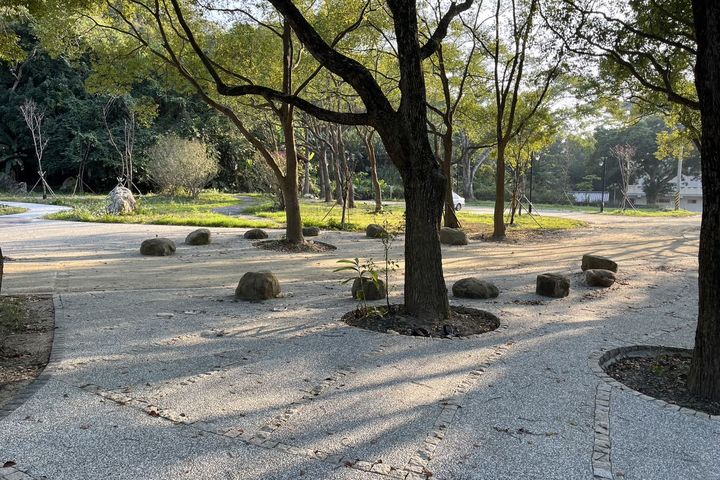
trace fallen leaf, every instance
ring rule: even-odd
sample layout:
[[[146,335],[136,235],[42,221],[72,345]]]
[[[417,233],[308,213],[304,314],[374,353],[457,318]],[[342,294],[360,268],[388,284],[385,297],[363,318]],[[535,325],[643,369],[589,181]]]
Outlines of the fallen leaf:
[[[16,465],[16,462],[12,461],[8,461],[3,464],[3,468],[8,468],[12,467]]]

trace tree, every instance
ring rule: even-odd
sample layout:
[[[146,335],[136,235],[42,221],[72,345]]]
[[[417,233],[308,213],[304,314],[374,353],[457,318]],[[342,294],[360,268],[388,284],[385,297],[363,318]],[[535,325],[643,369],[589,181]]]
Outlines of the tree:
[[[509,142],[522,131],[525,125],[545,102],[551,86],[561,73],[564,54],[563,46],[550,50],[548,45],[541,45],[543,37],[538,25],[540,4],[539,0],[530,0],[526,4],[496,0],[494,4],[494,31],[490,33],[474,30],[473,34],[491,62],[494,104],[490,110],[494,110],[496,149],[496,189],[494,215],[493,238],[504,239],[506,229],[504,221],[506,153]],[[533,48],[554,53],[543,59],[532,57]],[[508,34],[509,42],[504,42],[505,34]],[[543,39],[547,42],[553,42],[548,39]]]
[[[699,100],[702,129],[702,139],[701,156],[702,160],[703,210],[699,254],[699,301],[698,324],[688,385],[695,394],[720,402],[720,297],[717,292],[720,287],[720,4],[714,0],[693,0],[692,4],[697,48],[697,58],[695,66],[695,83]]]
[[[418,32],[418,12],[415,0],[388,0],[387,7],[392,16],[394,34],[397,45],[401,100],[397,108],[393,107],[368,68],[342,53],[324,40],[292,1],[270,0],[271,4],[282,14],[303,45],[318,62],[353,88],[362,101],[366,112],[342,112],[325,110],[296,95],[288,95],[268,87],[244,84],[228,85],[219,75],[215,80],[220,93],[228,95],[258,95],[287,102],[321,119],[341,124],[372,126],[378,133],[391,160],[400,171],[403,182],[406,202],[405,283],[405,307],[408,313],[420,319],[433,320],[449,316],[449,306],[442,268],[439,234],[439,228],[446,191],[447,181],[433,153],[427,134],[426,88],[423,72],[423,60],[434,54],[445,36],[451,21],[472,5],[472,0],[452,5],[444,14],[435,30],[425,44],[420,44]],[[209,73],[213,71],[212,63],[197,45],[196,50],[207,66]],[[177,0],[173,0],[174,6],[178,9]],[[191,31],[186,28],[185,33],[190,36]]]
[[[54,195],[53,191],[49,187],[45,178],[46,173],[43,167],[42,161],[44,152],[47,146],[49,139],[46,134],[44,123],[45,117],[45,112],[32,100],[27,100],[20,108],[27,126],[31,133],[36,158],[38,165],[38,174],[40,177],[38,182],[42,183],[43,199],[47,199],[47,191]]]
[[[432,67],[432,72],[439,82],[440,100],[435,107],[432,102],[428,102],[429,109],[439,118],[441,125],[436,125],[430,120],[429,125],[432,132],[440,141],[441,146],[443,171],[448,181],[444,211],[444,227],[460,228],[460,223],[455,212],[455,204],[452,193],[452,170],[455,129],[455,116],[466,92],[466,87],[471,75],[470,68],[474,65],[477,48],[476,38],[472,34],[463,36],[457,34],[453,36],[453,42],[448,42],[448,47],[438,46],[435,56],[431,57]],[[479,8],[474,14],[474,23],[467,28],[471,31],[478,29]],[[440,18],[441,2],[435,5],[436,16]],[[461,33],[468,33],[464,28]],[[464,40],[470,44],[464,45]]]

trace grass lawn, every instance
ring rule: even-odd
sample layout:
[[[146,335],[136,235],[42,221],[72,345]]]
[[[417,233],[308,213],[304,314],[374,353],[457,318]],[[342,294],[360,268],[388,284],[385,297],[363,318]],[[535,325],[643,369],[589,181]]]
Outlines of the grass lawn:
[[[256,219],[240,218],[214,213],[213,209],[237,205],[239,201],[234,195],[208,191],[203,193],[196,199],[155,195],[146,195],[137,199],[140,207],[136,214],[119,216],[106,214],[107,197],[102,195],[63,196],[43,201],[41,197],[20,198],[0,197],[0,200],[13,200],[39,203],[43,202],[72,207],[73,210],[49,215],[48,219],[75,221],[109,223],[129,223],[218,227],[263,228],[281,228],[285,221],[285,211],[274,211],[272,201],[258,195],[258,203],[245,209],[243,213],[260,217]],[[375,214],[370,203],[358,202],[357,208],[347,211],[346,230],[364,231],[368,224],[387,222],[391,230],[400,231],[404,228],[404,205],[387,205],[383,214]],[[301,210],[304,226],[315,226],[325,229],[341,229],[342,206],[331,203],[327,204],[317,201],[301,201]],[[516,218],[516,225],[509,231],[522,231],[543,229],[558,230],[582,227],[585,223],[577,220],[547,216],[536,216],[535,220],[525,215]],[[492,226],[492,215],[467,212],[459,212],[458,216],[464,227],[470,233],[490,233]]]
[[[27,211],[27,209],[18,207],[13,207],[7,206],[0,204],[0,215],[7,215],[23,213]]]
[[[623,212],[619,209],[608,208],[606,204],[605,215],[616,215],[646,217],[680,217],[698,215],[701,213],[682,210],[677,211],[646,207],[641,207],[636,210],[629,209]],[[594,214],[599,214],[599,206],[595,205],[590,206],[586,205],[552,204],[534,203],[534,207],[541,215],[546,210],[554,210],[573,211]],[[466,202],[468,205],[491,208],[494,208],[494,202],[487,200],[474,200]]]
[[[633,210],[631,209],[624,211],[617,209],[615,210],[606,211],[605,214],[611,215],[645,217],[682,217],[700,215],[700,212],[693,212],[685,210],[663,210],[643,209]]]
[[[119,216],[106,214],[107,197],[102,195],[61,196],[43,201],[42,197],[20,197],[16,198],[2,197],[6,201],[12,200],[39,203],[45,203],[73,207],[73,210],[49,215],[48,219],[108,223],[128,223],[217,227],[266,228],[278,228],[278,224],[271,220],[256,220],[232,217],[212,212],[216,208],[238,205],[238,199],[233,195],[209,191],[203,193],[196,199],[181,197],[171,197],[149,194],[138,198],[139,210],[136,214]]]
[[[383,224],[386,220],[391,230],[401,231],[404,226],[404,207],[396,205],[385,206],[384,214],[375,214],[371,205],[358,202],[356,208],[349,211],[346,229],[356,231],[363,231],[369,223]],[[300,206],[304,225],[330,229],[339,229],[341,225],[342,209],[340,205],[328,204],[315,201],[303,201]],[[509,231],[518,230],[537,230],[541,229],[556,230],[577,228],[585,226],[584,222],[572,219],[547,216],[535,216],[535,220],[528,216],[524,215],[516,218],[516,225]],[[489,233],[492,229],[493,218],[491,214],[478,214],[460,211],[458,216],[465,229],[471,233]],[[270,211],[270,204],[262,204],[249,208],[246,212],[281,223],[285,215],[283,211]]]

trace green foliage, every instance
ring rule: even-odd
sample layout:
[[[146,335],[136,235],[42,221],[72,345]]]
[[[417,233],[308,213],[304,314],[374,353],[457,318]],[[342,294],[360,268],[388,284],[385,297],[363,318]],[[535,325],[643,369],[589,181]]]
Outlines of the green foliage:
[[[13,207],[0,204],[0,215],[9,215],[23,213],[27,211],[27,209],[18,207]]]
[[[107,202],[106,196],[59,196],[56,204],[73,207],[72,211],[62,212],[51,215],[47,217],[54,220],[62,220],[105,223],[128,223],[170,225],[180,225],[212,227],[267,228],[279,228],[280,224],[271,220],[256,220],[232,217],[213,212],[217,208],[236,205],[238,201],[233,195],[207,191],[202,193],[195,199],[184,197],[169,197],[158,195],[145,195],[139,201],[139,209],[135,214],[119,216],[108,215],[105,210]]]
[[[146,169],[153,182],[160,187],[161,192],[170,194],[174,196],[184,192],[188,193],[193,197],[197,197],[204,186],[218,173],[218,163],[215,152],[209,150],[208,146],[196,140],[187,140],[174,135],[162,136],[148,151],[149,160],[146,165]]]
[[[379,274],[376,266],[372,258],[367,259],[362,263],[358,257],[351,259],[346,259],[338,260],[337,263],[344,265],[335,269],[332,272],[341,272],[348,271],[354,273],[349,277],[341,281],[343,285],[350,282],[359,281],[360,287],[356,294],[357,299],[362,302],[363,310],[367,308],[364,292],[363,285],[365,281],[372,281],[375,286],[379,288]]]

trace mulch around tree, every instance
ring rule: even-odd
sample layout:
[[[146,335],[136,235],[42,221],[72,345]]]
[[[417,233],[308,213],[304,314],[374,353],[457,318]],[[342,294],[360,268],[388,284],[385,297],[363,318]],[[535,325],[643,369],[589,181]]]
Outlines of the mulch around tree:
[[[689,408],[713,415],[720,415],[720,403],[706,400],[695,396],[688,391],[686,384],[692,357],[692,349],[682,352],[675,352],[671,353],[659,351],[654,356],[630,357],[621,359],[613,363],[606,368],[606,373],[620,382],[635,390],[652,397],[684,407]]]
[[[356,327],[383,333],[395,333],[410,336],[434,337],[438,338],[461,337],[486,333],[497,329],[500,324],[499,318],[489,312],[477,309],[458,306],[452,306],[450,318],[429,323],[425,321],[421,321],[405,313],[404,305],[391,305],[389,315],[387,307],[368,307],[367,309],[359,308],[344,315],[341,319],[349,325]]]
[[[52,296],[0,296],[0,406],[4,405],[40,374],[48,362],[52,345],[54,324],[54,309]]]
[[[263,240],[252,244],[259,248],[275,251],[289,253],[322,253],[337,250],[336,246],[324,242],[308,240],[305,244],[296,244],[288,242],[285,240]]]

